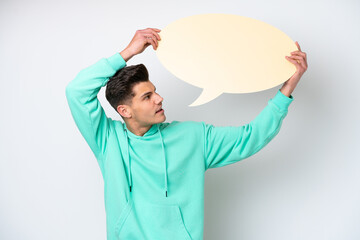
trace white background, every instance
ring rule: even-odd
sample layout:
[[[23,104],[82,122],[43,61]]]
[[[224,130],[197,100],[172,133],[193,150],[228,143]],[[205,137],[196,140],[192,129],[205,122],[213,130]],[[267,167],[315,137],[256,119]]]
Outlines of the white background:
[[[359,107],[358,92],[359,86],[360,2],[355,0],[339,1],[259,1],[220,0],[216,1],[103,1],[4,1],[0,2],[0,77],[1,81],[0,156],[0,240],[49,239],[106,239],[106,230],[102,175],[95,158],[73,121],[65,96],[65,87],[80,70],[125,48],[137,30],[149,27],[161,28],[180,18],[201,13],[225,13],[251,17],[273,25],[298,42],[308,57],[308,69],[293,93],[294,100],[284,121],[280,132],[265,148],[250,158],[228,166],[207,171],[205,181],[205,216],[204,239],[209,240],[230,239],[253,240],[301,240],[360,240],[360,218]],[[203,91],[178,79],[165,69],[150,46],[143,53],[132,58],[127,65],[143,63],[147,66],[152,81],[162,96],[167,122],[188,120],[203,121],[219,126],[244,125],[256,117],[281,86],[257,93],[245,94],[224,94],[207,104],[197,107],[188,107]],[[121,119],[106,101],[104,88],[100,91],[99,98],[109,117]]]

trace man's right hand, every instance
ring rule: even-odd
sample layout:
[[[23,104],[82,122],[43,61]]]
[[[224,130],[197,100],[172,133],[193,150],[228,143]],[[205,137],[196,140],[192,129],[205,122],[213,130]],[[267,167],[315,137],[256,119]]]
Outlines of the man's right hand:
[[[152,28],[149,28],[141,30],[137,30],[133,38],[127,47],[122,51],[120,53],[124,60],[127,61],[132,57],[137,54],[142,53],[145,49],[147,47],[151,44],[152,45],[154,50],[156,50],[158,46],[158,41],[162,40],[161,39],[159,34],[157,33],[161,31],[160,29]]]

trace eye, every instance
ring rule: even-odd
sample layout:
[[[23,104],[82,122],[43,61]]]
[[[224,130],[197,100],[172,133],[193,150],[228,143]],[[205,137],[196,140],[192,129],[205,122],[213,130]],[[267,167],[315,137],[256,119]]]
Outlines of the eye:
[[[144,98],[145,99],[149,99],[150,98],[149,95]]]

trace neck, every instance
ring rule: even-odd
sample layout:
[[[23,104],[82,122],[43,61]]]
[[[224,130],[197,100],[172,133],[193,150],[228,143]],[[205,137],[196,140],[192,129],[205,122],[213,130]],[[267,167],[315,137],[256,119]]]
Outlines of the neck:
[[[128,122],[125,121],[126,126],[128,130],[132,132],[134,134],[138,136],[143,136],[152,126],[153,125],[145,126],[140,126],[140,125],[136,123]]]

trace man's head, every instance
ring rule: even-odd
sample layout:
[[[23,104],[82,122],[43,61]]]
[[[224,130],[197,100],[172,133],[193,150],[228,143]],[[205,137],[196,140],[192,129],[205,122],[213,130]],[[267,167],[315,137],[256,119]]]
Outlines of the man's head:
[[[109,80],[106,87],[106,98],[114,109],[119,113],[126,123],[130,123],[140,127],[145,127],[165,121],[166,117],[164,111],[156,112],[162,108],[162,103],[163,99],[160,95],[156,93],[156,88],[149,80],[149,76],[146,68],[143,64],[139,64],[125,67],[121,69],[112,77]]]

